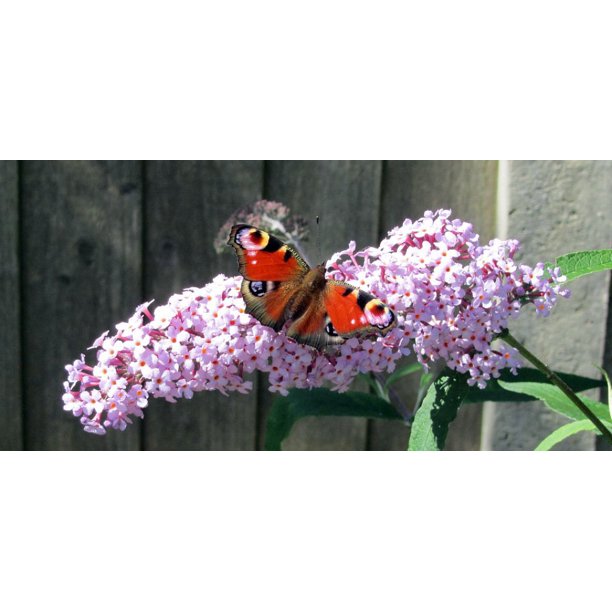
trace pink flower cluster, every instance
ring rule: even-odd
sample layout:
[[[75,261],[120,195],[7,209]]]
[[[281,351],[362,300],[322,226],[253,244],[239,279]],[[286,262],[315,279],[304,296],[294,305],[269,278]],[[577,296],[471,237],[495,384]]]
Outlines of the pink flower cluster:
[[[162,397],[171,402],[204,390],[217,390],[224,394],[233,391],[248,393],[253,383],[244,377],[255,370],[268,373],[271,391],[286,394],[291,387],[305,388],[318,387],[329,381],[336,390],[346,390],[358,372],[382,371],[393,366],[400,353],[392,348],[398,345],[399,337],[375,340],[349,340],[331,355],[297,343],[261,324],[246,312],[240,292],[240,277],[230,278],[220,275],[203,288],[191,288],[172,296],[167,305],[159,306],[151,314],[148,303],[140,306],[128,322],[117,325],[117,334],[109,338],[108,331],[95,341],[92,348],[97,348],[97,364],[92,367],[85,364],[84,356],[67,367],[68,376],[63,397],[64,408],[80,418],[85,430],[91,433],[104,434],[108,427],[123,430],[134,416],[142,418],[149,397]]]
[[[517,317],[522,305],[533,303],[539,316],[547,316],[559,296],[568,297],[570,291],[559,286],[564,280],[558,268],[546,270],[541,262],[533,268],[525,265],[517,265],[513,259],[519,247],[517,240],[493,240],[481,246],[471,224],[450,217],[451,210],[426,211],[424,217],[416,221],[405,220],[402,226],[392,229],[377,249],[369,247],[357,253],[352,242],[347,250],[334,254],[329,264],[330,277],[350,282],[384,300],[397,313],[399,326],[413,343],[417,359],[424,366],[441,359],[451,368],[462,373],[469,373],[468,383],[484,388],[488,380],[499,376],[502,368],[510,368],[514,373],[521,364],[518,352],[500,342],[493,344],[496,335],[508,326],[509,320]]]
[[[539,314],[546,315],[559,295],[567,295],[557,284],[564,280],[555,269],[545,273],[542,263],[533,268],[516,265],[513,260],[518,242],[494,240],[482,247],[470,224],[450,219],[450,211],[440,210],[414,222],[407,219],[401,227],[393,229],[379,247],[356,252],[354,242],[345,251],[335,254],[328,263],[328,277],[345,280],[376,295],[395,310],[399,325],[383,338],[353,338],[338,347],[321,352],[286,337],[283,331],[277,333],[247,314],[240,292],[240,277],[218,276],[204,288],[191,288],[171,297],[168,303],[150,312],[149,303],[141,305],[127,322],[118,324],[115,336],[101,335],[91,348],[97,348],[97,365],[87,366],[84,356],[67,367],[68,376],[63,397],[64,408],[79,417],[86,431],[103,435],[108,427],[122,430],[136,417],[142,418],[149,397],[162,397],[171,402],[204,390],[250,392],[253,383],[244,376],[256,370],[267,372],[271,391],[286,394],[291,387],[310,388],[330,384],[334,390],[345,391],[358,373],[392,371],[400,357],[409,353],[409,344],[424,367],[441,359],[457,371],[470,373],[469,383],[483,387],[505,367],[515,370],[520,364],[516,351],[493,339],[519,311],[522,304],[533,302]]]

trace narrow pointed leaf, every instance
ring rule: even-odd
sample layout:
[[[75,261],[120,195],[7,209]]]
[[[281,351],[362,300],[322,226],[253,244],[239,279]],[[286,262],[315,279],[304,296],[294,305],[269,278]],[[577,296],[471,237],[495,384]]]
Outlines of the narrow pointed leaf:
[[[556,386],[548,384],[528,382],[524,383],[512,383],[500,382],[500,385],[507,390],[520,392],[542,401],[553,410],[568,417],[573,420],[584,420],[585,416],[579,408]],[[610,414],[606,405],[579,394],[580,398],[593,413],[601,420],[610,426]]]
[[[360,373],[357,375],[357,379],[362,381],[366,383],[372,392],[375,393],[377,392],[376,381],[370,374]]]
[[[582,276],[592,273],[605,270],[612,269],[612,248],[605,250],[601,250],[583,251],[566,254],[557,258],[556,264],[567,278],[568,282]]]
[[[502,370],[500,378],[490,380],[485,389],[479,389],[475,386],[470,388],[464,400],[466,403],[487,401],[502,402],[508,401],[515,402],[533,401],[533,397],[500,385],[501,382],[516,383],[530,382],[543,383],[549,382],[546,376],[539,370],[525,367],[518,370],[518,375],[513,375],[508,369]],[[605,384],[602,380],[598,380],[576,375],[557,372],[555,373],[576,392],[582,391],[593,388],[601,387]]]
[[[595,366],[601,371],[606,381],[607,385],[608,408],[610,417],[612,421],[612,383],[606,371],[602,368],[598,366]]]
[[[412,426],[408,450],[443,450],[448,432],[449,425],[455,419],[459,407],[468,390],[467,375],[458,373],[446,368],[430,387],[416,415]]]
[[[379,397],[369,394],[358,392],[337,393],[325,388],[319,388],[310,390],[300,389],[292,389],[287,396],[277,398],[270,410],[267,421],[264,446],[266,450],[281,450],[282,443],[290,433],[295,422],[301,418],[312,416],[343,416],[397,420],[402,418],[390,403]]]
[[[547,451],[552,449],[556,445],[567,438],[581,431],[593,431],[599,434],[599,432],[593,423],[587,419],[584,419],[567,423],[554,431],[537,445],[534,451]]]
[[[361,373],[357,375],[357,379],[362,380],[367,383],[369,388],[374,395],[390,402],[388,392],[385,385],[380,382],[374,375]]]
[[[389,386],[398,380],[406,376],[411,374],[423,370],[422,366],[418,363],[412,363],[399,368],[390,375],[387,379],[385,383],[385,387],[389,388]]]

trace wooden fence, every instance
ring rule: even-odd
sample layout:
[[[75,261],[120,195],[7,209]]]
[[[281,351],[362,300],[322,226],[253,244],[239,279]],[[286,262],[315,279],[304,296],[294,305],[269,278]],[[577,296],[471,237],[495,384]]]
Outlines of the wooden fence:
[[[212,242],[220,226],[235,209],[262,197],[283,202],[308,219],[321,216],[320,238],[322,253],[329,254],[345,247],[351,238],[361,245],[376,244],[386,231],[408,217],[419,217],[426,208],[451,207],[455,214],[474,223],[484,240],[494,236],[498,169],[498,162],[260,162],[122,162],[0,162],[0,357],[0,449],[254,449],[262,447],[264,417],[271,401],[265,380],[259,378],[252,394],[227,397],[207,391],[175,404],[151,400],[144,420],[125,430],[98,437],[83,432],[77,419],[62,410],[61,396],[66,364],[78,357],[101,332],[128,318],[137,304],[154,298],[159,305],[184,287],[203,285],[218,273],[236,274],[234,254],[217,255]],[[300,422],[286,446],[292,449],[404,449],[408,432],[402,425],[343,418],[330,418]],[[480,448],[481,408],[469,405],[453,429],[448,448]],[[400,392],[414,393],[407,382]]]

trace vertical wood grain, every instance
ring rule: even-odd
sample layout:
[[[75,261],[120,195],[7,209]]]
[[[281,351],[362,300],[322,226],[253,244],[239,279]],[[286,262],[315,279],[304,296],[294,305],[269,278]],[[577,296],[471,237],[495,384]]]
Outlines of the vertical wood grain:
[[[13,161],[0,161],[0,347],[0,418],[0,450],[18,450],[22,448],[22,412],[21,377],[20,300],[18,214],[18,164]]]
[[[221,272],[235,276],[238,271],[234,254],[229,251],[221,256],[214,251],[213,242],[220,227],[234,210],[261,198],[263,183],[263,162],[147,162],[145,167],[146,201],[145,258],[145,299],[155,299],[153,306],[165,303],[170,295],[190,286],[203,286]],[[250,395],[232,394],[226,397],[217,392],[200,392],[191,399],[171,404],[159,399],[150,402],[144,424],[144,441],[146,449],[168,450],[172,449],[197,450],[213,449],[226,450],[246,450],[255,448],[256,434],[256,389]]]
[[[376,243],[378,229],[381,173],[381,163],[365,161],[272,161],[267,164],[265,195],[266,199],[281,201],[310,222],[311,236],[307,255],[313,265],[325,260],[334,252],[346,248],[350,240],[355,240],[360,247]],[[285,449],[302,450],[361,450],[366,448],[367,426],[366,420],[328,417],[324,419],[305,419],[299,422],[284,445]],[[273,398],[260,393],[262,402],[268,405]],[[315,218],[320,215],[320,229],[315,228]]]
[[[104,329],[114,330],[114,325],[128,317],[141,300],[141,165],[137,162],[24,162],[22,166],[21,190],[22,230],[24,357],[24,416],[26,449],[139,449],[139,425],[135,424],[123,432],[110,432],[104,438],[84,433],[77,418],[63,411],[61,399],[65,377],[64,365],[76,359]]]
[[[451,207],[458,216],[471,220],[484,238],[492,237],[496,162],[390,162],[384,166],[379,162],[269,162],[264,173],[264,162],[152,162],[145,165],[135,162],[25,162],[18,181],[17,163],[0,163],[1,270],[3,320],[15,322],[2,328],[6,348],[0,382],[5,399],[0,417],[0,448],[19,448],[23,438],[28,448],[105,449],[140,447],[139,425],[100,438],[83,433],[77,419],[62,411],[61,399],[64,365],[79,356],[102,331],[127,318],[142,299],[155,299],[157,305],[185,287],[206,284],[218,273],[237,274],[233,253],[218,256],[211,245],[219,227],[234,210],[263,196],[283,202],[314,224],[315,215],[322,217],[319,230],[313,228],[307,254],[314,264],[342,248],[353,238],[359,246],[376,244],[385,232],[408,216],[419,217],[426,208]],[[257,415],[262,416],[271,399],[264,376],[262,387],[247,396],[204,393],[175,405],[153,399],[145,415],[143,446],[152,449],[250,449],[261,443],[263,422]],[[329,418],[300,422],[285,446],[289,449],[404,449],[408,432],[400,424]],[[453,425],[447,448],[475,448],[481,413],[471,405]],[[23,351],[23,376],[19,364],[19,255],[21,259]],[[23,380],[23,436],[20,412],[20,380]],[[398,388],[411,401],[411,381]]]
[[[421,217],[425,210],[435,210],[441,208],[450,208],[455,216],[472,223],[484,242],[494,237],[497,181],[497,161],[391,161],[384,164],[382,187],[381,227],[384,233],[401,224],[406,217],[413,219]],[[471,404],[463,407],[450,429],[446,446],[447,450],[477,450],[480,446],[482,406]],[[405,449],[407,444],[407,433],[392,423],[373,421],[371,428],[371,449]],[[396,388],[409,405],[415,404],[417,388],[417,374],[399,381]]]

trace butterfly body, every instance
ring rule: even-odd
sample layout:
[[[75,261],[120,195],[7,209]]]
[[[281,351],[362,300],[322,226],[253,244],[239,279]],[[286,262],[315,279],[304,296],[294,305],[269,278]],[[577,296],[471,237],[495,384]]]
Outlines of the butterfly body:
[[[384,335],[396,325],[396,318],[391,309],[373,296],[346,283],[326,279],[324,263],[311,269],[297,251],[271,234],[250,225],[234,225],[231,231],[228,242],[236,251],[243,280],[241,288],[247,311],[264,324],[279,332],[286,322],[291,322],[286,334],[299,342],[320,349],[328,345],[340,344],[350,337],[375,333]]]

